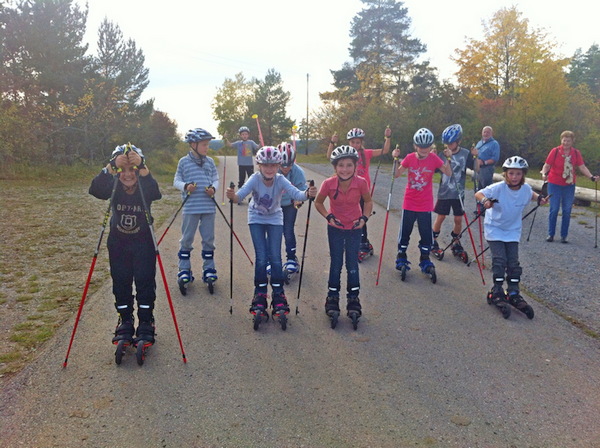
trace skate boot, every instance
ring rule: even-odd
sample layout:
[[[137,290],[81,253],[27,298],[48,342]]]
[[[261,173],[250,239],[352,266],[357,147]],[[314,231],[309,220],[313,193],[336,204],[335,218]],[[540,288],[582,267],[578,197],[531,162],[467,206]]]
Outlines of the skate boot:
[[[281,326],[282,330],[286,331],[287,325],[287,315],[290,311],[285,295],[282,291],[281,293],[273,293],[271,302],[272,314],[273,320],[277,319]]]
[[[214,294],[214,284],[218,278],[217,273],[215,269],[209,268],[210,269],[205,269],[203,273],[203,282],[207,284],[210,294]]]
[[[348,317],[352,320],[352,323],[354,330],[357,330],[359,320],[362,314],[362,308],[358,297],[348,298],[347,305],[347,313]]]
[[[325,304],[325,311],[327,315],[331,321],[331,327],[332,329],[336,328],[339,316],[340,316],[339,300],[339,296],[327,296]]]
[[[468,256],[464,249],[460,243],[460,238],[459,240],[458,235],[451,231],[451,235],[453,239],[452,245],[451,249],[454,256],[458,258],[464,263],[468,263]]]
[[[299,272],[299,267],[297,257],[293,256],[294,257],[288,257],[287,262],[283,264],[283,269],[285,277],[285,283],[288,284],[293,276]]]
[[[410,263],[407,258],[406,252],[398,252],[396,260],[396,269],[400,271],[401,271],[401,280],[405,282],[406,276],[406,272],[410,270]]]
[[[493,305],[500,311],[505,319],[507,319],[510,317],[511,311],[510,307],[508,306],[508,302],[504,291],[501,285],[495,284],[492,288],[487,295],[487,300],[488,304]]]
[[[148,321],[141,321],[136,331],[136,338],[135,342],[136,348],[136,357],[138,365],[143,365],[145,358],[147,348],[151,346],[155,343],[155,329],[154,320]]]
[[[431,252],[435,258],[441,261],[444,257],[444,252],[440,247],[438,243],[436,237],[433,242],[431,250]]]
[[[117,345],[115,353],[115,362],[119,365],[125,352],[126,347],[134,343],[134,320],[132,316],[128,316],[124,317],[120,316],[112,341],[113,344]]]
[[[428,256],[422,256],[420,261],[419,266],[422,272],[430,278],[432,283],[436,284],[437,278],[434,264],[431,261]]]
[[[366,242],[362,243],[361,244],[359,248],[358,259],[359,263],[363,261],[370,256],[372,256],[374,252],[373,247],[368,240]]]
[[[185,296],[187,293],[187,289],[190,284],[194,281],[194,278],[192,274],[192,271],[188,270],[181,270],[178,274],[178,281],[177,279],[178,284],[181,294]]]
[[[526,315],[528,319],[533,319],[534,315],[534,311],[532,307],[524,300],[518,291],[510,291],[507,298],[509,304]]]
[[[267,312],[267,294],[263,293],[256,293],[252,301],[250,309],[249,308],[250,313],[254,315],[253,322],[254,330],[258,330],[260,324],[264,320],[268,320],[269,316]]]

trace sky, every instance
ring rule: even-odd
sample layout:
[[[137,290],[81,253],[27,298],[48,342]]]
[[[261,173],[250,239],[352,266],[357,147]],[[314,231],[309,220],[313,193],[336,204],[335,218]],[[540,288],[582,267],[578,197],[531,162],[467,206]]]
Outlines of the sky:
[[[349,61],[350,29],[352,19],[364,6],[360,0],[305,0],[293,3],[279,0],[256,0],[252,1],[228,0],[205,1],[191,0],[88,0],[89,9],[86,38],[91,53],[95,53],[99,25],[105,17],[120,27],[125,39],[133,39],[144,54],[150,81],[142,99],[154,99],[155,108],[168,114],[178,125],[181,135],[191,128],[202,127],[217,136],[217,124],[212,115],[213,97],[226,79],[232,79],[241,71],[247,80],[253,78],[263,79],[269,69],[273,68],[282,75],[284,89],[292,94],[287,114],[298,123],[310,112],[320,107],[319,92],[331,91],[333,79],[330,71],[339,69],[345,61]],[[586,52],[592,44],[600,42],[597,24],[600,5],[586,0],[573,0],[553,8],[547,0],[523,0],[516,2],[468,0],[404,0],[412,24],[411,37],[420,39],[428,48],[422,58],[438,69],[439,78],[452,80],[457,68],[450,58],[457,48],[464,48],[467,39],[483,39],[483,26],[500,8],[515,6],[529,22],[530,28],[543,29],[548,35],[548,39],[557,44],[557,52],[563,56],[572,56],[579,47]],[[86,0],[75,0],[82,6]]]

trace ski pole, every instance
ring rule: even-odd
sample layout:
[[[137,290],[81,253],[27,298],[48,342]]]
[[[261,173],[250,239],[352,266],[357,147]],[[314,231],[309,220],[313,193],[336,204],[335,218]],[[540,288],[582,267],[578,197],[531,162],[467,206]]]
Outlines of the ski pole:
[[[303,250],[301,264],[298,286],[297,296],[296,303],[296,309],[295,311],[296,315],[299,314],[299,305],[301,288],[305,258],[306,249],[308,236],[309,222],[310,222],[311,206],[314,198],[309,198],[309,202],[307,214],[307,219],[306,223],[304,240],[303,245]],[[310,187],[314,186],[314,180],[310,180],[309,185]]]
[[[224,159],[223,178],[223,184],[224,185],[226,178],[226,167],[227,155],[224,155]],[[225,205],[224,196],[225,198],[225,187],[223,186],[222,193],[222,205]]]
[[[160,270],[170,310],[175,328],[181,351],[183,363],[187,363],[187,361],[183,346],[179,328],[171,296],[166,277],[155,234],[153,226],[153,218],[150,214],[143,189],[140,180],[139,171],[135,170],[138,178],[138,186],[146,218],[150,231],[155,250],[156,257]]]
[[[379,159],[376,171],[373,182],[371,190],[371,196],[373,196],[377,179],[381,164],[383,154],[382,153],[379,157]],[[387,129],[389,129],[389,125],[388,124]],[[396,149],[398,149],[398,145],[397,144]]]
[[[247,257],[251,264],[252,266],[253,262],[234,230],[231,224],[218,204],[213,195],[211,198],[213,201],[217,209],[218,210],[225,221],[225,222],[230,229],[232,234],[236,239],[238,243]],[[233,182],[229,185],[233,184]]]
[[[253,114],[252,116],[256,121],[259,134],[259,138],[260,140],[261,146],[265,146],[262,133],[261,130],[259,121],[258,116],[257,114]]]
[[[595,243],[594,248],[598,248],[598,211],[596,211],[595,220]],[[596,205],[598,208],[598,184],[597,179],[596,177],[595,188],[595,199]]]
[[[100,234],[93,256],[91,264],[80,302],[73,329],[64,362],[63,363],[63,368],[67,367],[68,360],[74,339],[75,333],[76,333],[89,287],[95,266],[102,241],[108,221],[116,189],[119,179],[119,172],[115,176],[107,209],[104,215],[104,218],[102,222]]]
[[[157,245],[161,245],[160,244],[170,228],[173,223],[178,215],[178,214],[182,209],[189,198],[190,197],[190,193],[188,190],[186,196],[180,206],[175,213],[172,218],[167,227],[164,231],[161,237],[158,241]]]
[[[295,125],[293,126],[292,127],[292,133],[293,147],[296,153],[297,150],[296,145],[296,136],[297,126]]]
[[[383,233],[382,242],[376,280],[376,286],[378,286],[380,275],[381,267],[384,251],[386,234],[387,230],[389,214],[392,194],[395,177],[397,158],[394,158],[393,164],[392,175],[392,179],[390,189],[388,194],[388,198],[386,210],[386,214]]]
[[[233,233],[233,198],[230,201],[230,221],[231,225],[230,238],[230,307],[229,311],[231,315],[233,311]],[[232,181],[230,184],[230,188],[234,189],[235,185]]]
[[[477,222],[478,219],[484,215],[484,213],[479,211],[478,211],[473,220],[469,222],[467,218],[465,217],[466,223],[467,221],[467,226],[458,234],[457,238],[460,238],[464,233],[468,231],[470,234],[470,227]],[[451,242],[441,251],[444,252],[451,247],[453,243]],[[463,211],[465,210],[464,205],[462,205],[463,209]],[[499,202],[496,200],[491,200],[494,202]],[[474,252],[476,252],[476,248],[474,246]]]

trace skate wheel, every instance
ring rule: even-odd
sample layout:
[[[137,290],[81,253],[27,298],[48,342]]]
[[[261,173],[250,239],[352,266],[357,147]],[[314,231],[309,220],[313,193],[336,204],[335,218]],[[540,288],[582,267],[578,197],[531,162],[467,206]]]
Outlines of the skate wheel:
[[[359,315],[357,312],[352,312],[354,313],[350,313],[350,317],[352,321],[352,325],[354,330],[357,330],[358,327]]]
[[[435,258],[441,261],[444,257],[444,252],[442,251],[438,251],[440,252],[432,252]]]
[[[505,305],[502,305],[499,307],[504,319],[508,319],[509,318],[511,314],[511,310],[509,306]]]
[[[125,350],[127,346],[127,340],[123,339],[118,341],[117,346],[115,353],[115,361],[117,365],[120,365],[122,361],[122,358],[125,352]]]
[[[209,281],[208,284],[208,289],[210,294],[214,294],[214,282]]]
[[[402,266],[401,271],[401,280],[404,281],[405,281],[406,277],[406,273],[407,271],[406,266]]]
[[[335,329],[337,325],[339,316],[339,312],[331,312],[333,313],[329,314],[330,320],[330,324],[332,329]]]
[[[529,304],[523,311],[527,318],[531,320],[532,319],[534,318],[534,311],[533,309]]]
[[[279,322],[283,331],[286,331],[287,327],[287,317],[285,314],[281,314],[280,316],[279,314]]]
[[[431,280],[431,281],[434,285],[437,281],[437,277],[436,273],[435,268],[431,268],[429,273]]]
[[[259,314],[261,313],[256,313],[255,315],[254,313],[253,324],[253,328],[256,332],[258,330],[262,319],[262,316]]]
[[[467,264],[468,262],[468,255],[464,252],[462,253],[461,253],[460,257],[463,262],[463,263]]]
[[[137,343],[136,350],[136,358],[138,365],[142,366],[144,364],[145,356],[145,341],[141,340],[140,339]]]
[[[493,301],[492,303],[492,298],[491,293],[488,293],[486,297],[486,298],[488,305],[492,305]]]
[[[184,284],[179,284],[179,288],[182,295],[185,296],[186,296],[187,292],[187,289]]]

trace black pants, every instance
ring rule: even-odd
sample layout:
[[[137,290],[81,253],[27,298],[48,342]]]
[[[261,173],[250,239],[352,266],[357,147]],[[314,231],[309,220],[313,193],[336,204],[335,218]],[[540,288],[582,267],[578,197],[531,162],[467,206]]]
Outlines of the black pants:
[[[239,165],[239,177],[238,188],[242,187],[245,181],[246,177],[250,177],[254,172],[254,166],[252,165]]]
[[[115,297],[115,307],[121,315],[132,315],[134,308],[133,283],[135,281],[136,297],[138,308],[138,321],[151,321],[153,317],[153,311],[156,294],[156,283],[155,279],[156,269],[156,253],[152,240],[148,238],[142,239],[113,237],[109,236],[107,245],[108,247],[111,277],[113,281],[113,293]]]

